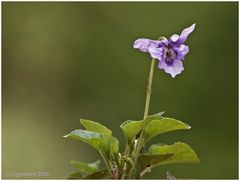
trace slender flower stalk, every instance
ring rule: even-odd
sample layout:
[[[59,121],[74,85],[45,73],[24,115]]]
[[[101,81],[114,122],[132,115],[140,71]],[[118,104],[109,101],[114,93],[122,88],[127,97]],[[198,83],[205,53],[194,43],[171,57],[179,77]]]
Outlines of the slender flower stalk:
[[[150,100],[152,91],[152,87],[153,75],[154,71],[155,59],[152,59],[151,63],[150,72],[148,80],[147,93],[146,98],[145,109],[144,114],[144,118],[142,119],[145,119],[148,115],[150,103]]]
[[[154,72],[155,59],[152,59],[151,62],[150,72],[149,75],[147,89],[146,101],[145,106],[144,116],[143,119],[146,119],[147,115],[148,116],[150,104],[152,89],[153,74]],[[136,149],[134,153],[134,168],[131,168],[129,176],[131,176],[132,178],[133,173],[133,169],[136,168],[137,164],[140,151],[143,145],[143,138],[142,133],[141,131],[138,141],[137,139],[137,144]]]

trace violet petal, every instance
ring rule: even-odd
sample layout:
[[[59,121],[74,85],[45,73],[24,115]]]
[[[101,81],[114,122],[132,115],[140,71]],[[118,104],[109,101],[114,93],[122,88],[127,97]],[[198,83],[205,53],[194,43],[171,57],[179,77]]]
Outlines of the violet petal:
[[[158,45],[158,41],[148,39],[142,38],[138,39],[134,42],[133,48],[134,47],[136,49],[138,49],[144,52],[148,52],[148,49],[153,47],[157,47]]]
[[[183,60],[184,60],[185,56],[189,51],[189,47],[183,44],[182,43],[179,47],[175,47],[173,48],[176,53],[177,51],[177,55],[178,59]]]
[[[180,44],[184,43],[187,39],[190,33],[192,33],[194,31],[195,27],[196,24],[193,24],[193,25],[187,28],[182,31],[181,35],[180,35],[178,40],[177,43]]]
[[[161,61],[162,59],[163,52],[163,48],[159,47],[161,48],[151,48],[150,47],[149,52],[151,56],[151,57],[157,59]]]
[[[175,59],[171,65],[169,65],[164,61],[159,61],[158,67],[159,69],[163,69],[166,73],[170,74],[172,77],[173,78],[177,75],[181,73],[184,69],[182,61],[178,59]]]

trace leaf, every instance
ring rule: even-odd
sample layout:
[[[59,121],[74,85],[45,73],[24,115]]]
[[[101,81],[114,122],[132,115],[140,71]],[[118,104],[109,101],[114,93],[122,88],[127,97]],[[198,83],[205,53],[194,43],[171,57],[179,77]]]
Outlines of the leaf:
[[[101,161],[99,160],[98,160],[95,162],[87,164],[79,161],[72,161],[70,162],[72,166],[78,169],[83,172],[89,173],[93,173],[97,171],[99,167]]]
[[[101,170],[86,176],[84,179],[103,179],[109,175],[109,174],[108,170],[104,169],[105,170]]]
[[[80,119],[80,122],[85,128],[86,129],[90,131],[98,132],[103,134],[106,135],[112,135],[112,131],[104,126],[97,122],[85,119]]]
[[[82,179],[82,177],[81,173],[77,172],[75,172],[71,174],[66,177],[66,179]]]
[[[101,160],[98,160],[92,163],[87,164],[91,167],[96,169],[97,170],[98,170],[101,162]]]
[[[171,157],[172,156],[174,155],[172,154],[163,154],[161,155],[140,155],[139,157],[139,161],[140,171],[142,171],[148,167],[154,167],[158,165],[159,165],[159,163]]]
[[[116,137],[112,137],[111,146],[112,153],[113,155],[118,154],[119,150],[119,142],[117,138]]]
[[[182,122],[172,118],[162,117],[161,118],[157,117],[152,117],[152,119],[146,127],[145,126],[144,133],[144,137],[147,143],[150,139],[158,135],[166,132],[178,130],[185,129],[190,129],[191,127],[185,123]]]
[[[84,130],[79,129],[75,130],[68,134],[63,137],[68,138],[79,140],[84,142],[94,147],[95,149],[100,150],[102,149],[103,143],[103,134],[96,132],[89,131],[85,130]]]
[[[159,165],[169,164],[176,163],[198,163],[199,161],[199,160],[196,154],[192,148],[185,143],[181,142],[178,142],[172,145],[152,145],[149,149],[149,154],[155,155],[158,154],[160,155],[165,154],[174,154],[174,155],[162,161]]]
[[[152,115],[148,116],[145,120],[138,121],[134,121],[130,120],[126,121],[120,125],[121,128],[125,137],[126,137],[127,141],[130,142],[135,138],[137,134],[139,134],[142,129],[150,122],[155,119],[160,119],[162,114],[165,112],[159,112],[159,113]]]
[[[110,151],[112,136],[112,131],[104,126],[97,122],[85,119],[81,119],[80,122],[87,130],[96,132],[101,133],[104,135],[103,138],[103,147],[102,149],[108,158],[110,158]]]
[[[122,129],[123,133],[126,138],[128,142],[131,142],[142,129],[144,127],[145,123],[144,121],[133,121],[130,120],[126,121],[120,125],[121,129]]]

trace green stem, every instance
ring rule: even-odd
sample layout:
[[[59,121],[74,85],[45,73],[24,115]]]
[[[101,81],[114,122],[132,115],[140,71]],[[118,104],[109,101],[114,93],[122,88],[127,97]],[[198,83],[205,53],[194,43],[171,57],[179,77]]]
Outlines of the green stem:
[[[151,64],[149,76],[148,81],[147,91],[145,107],[144,115],[143,119],[145,120],[148,115],[149,111],[150,101],[152,89],[153,74],[154,72],[155,59],[152,59]],[[134,168],[135,166],[135,169],[137,164],[140,151],[143,145],[143,136],[141,131],[140,136],[138,140],[136,150],[134,154],[135,158],[134,159]],[[132,176],[133,168],[131,168],[130,173],[131,177]]]
[[[144,120],[148,115],[150,103],[151,94],[152,90],[152,84],[154,69],[155,61],[153,58],[151,62],[150,72],[148,80],[147,92],[146,99],[145,107],[144,116]]]
[[[102,157],[104,162],[107,167],[107,169],[110,175],[112,175],[110,163],[109,164],[105,155],[102,151],[99,151],[99,152]]]

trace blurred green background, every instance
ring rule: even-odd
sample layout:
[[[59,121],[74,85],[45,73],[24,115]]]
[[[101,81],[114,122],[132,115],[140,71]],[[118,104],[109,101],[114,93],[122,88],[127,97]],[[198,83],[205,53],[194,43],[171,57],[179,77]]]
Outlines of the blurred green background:
[[[238,2],[200,2],[196,3],[188,2],[139,2],[97,3],[83,2],[61,3],[37,3],[3,2],[2,7],[2,135],[2,178],[9,178],[9,172],[31,173],[38,172],[49,172],[49,177],[25,177],[29,178],[63,178],[74,170],[69,163],[70,160],[79,160],[88,162],[95,161],[99,156],[95,150],[83,143],[61,137],[72,130],[80,127],[79,118],[86,118],[98,121],[114,131],[115,135],[123,142],[123,138],[119,124],[128,119],[139,120],[143,117],[147,79],[150,66],[150,56],[132,48],[133,41],[140,37],[156,39],[161,36],[169,37],[171,34],[178,33],[193,23],[197,23],[196,30],[190,36],[186,44],[190,46],[190,52],[184,61],[185,69],[182,74],[173,79],[161,70],[155,71],[152,99],[150,113],[166,111],[166,116],[173,117],[186,122],[192,126],[192,130],[167,133],[152,140],[153,143],[162,142],[169,144],[179,141],[187,142],[199,155],[201,163],[195,165],[187,164],[167,165],[154,169],[152,173],[144,178],[166,178],[165,174],[168,170],[178,178],[211,179],[229,179],[238,178]]]

